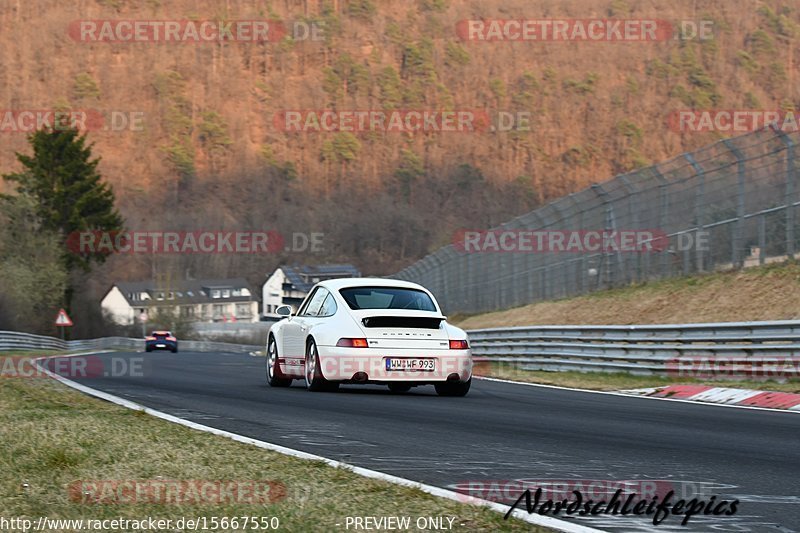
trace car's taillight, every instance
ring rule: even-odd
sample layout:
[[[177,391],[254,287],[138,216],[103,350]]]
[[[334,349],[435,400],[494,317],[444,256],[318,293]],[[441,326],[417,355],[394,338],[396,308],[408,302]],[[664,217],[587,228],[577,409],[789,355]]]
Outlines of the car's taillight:
[[[461,350],[468,349],[468,344],[466,340],[450,340],[449,343],[449,347],[450,349]]]
[[[351,347],[364,348],[368,347],[367,339],[363,338],[340,338],[336,345],[338,347]]]
[[[165,338],[167,339],[165,340],[170,341],[176,341],[176,338],[171,336]]]
[[[152,341],[156,340],[156,338],[151,336],[145,337],[145,340],[148,341]]]

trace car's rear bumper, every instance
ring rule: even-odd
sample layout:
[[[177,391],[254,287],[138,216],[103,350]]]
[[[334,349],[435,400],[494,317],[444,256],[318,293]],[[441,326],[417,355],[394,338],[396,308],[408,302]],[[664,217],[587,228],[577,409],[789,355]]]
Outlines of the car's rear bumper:
[[[157,342],[146,342],[146,349],[149,350],[176,350],[178,346],[176,342]]]
[[[471,350],[443,350],[348,348],[329,346],[317,346],[321,371],[324,378],[331,381],[376,382],[407,382],[430,383],[451,380],[466,381],[471,378],[472,370]],[[387,370],[386,358],[412,358],[433,359],[435,363],[435,370]],[[281,369],[284,374],[303,377],[303,359],[281,360]]]

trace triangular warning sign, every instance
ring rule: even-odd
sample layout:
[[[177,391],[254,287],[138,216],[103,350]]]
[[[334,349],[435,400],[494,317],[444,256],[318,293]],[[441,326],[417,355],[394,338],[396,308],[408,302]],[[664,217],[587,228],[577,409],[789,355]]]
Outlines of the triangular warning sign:
[[[71,320],[64,309],[60,309],[55,321],[55,325],[60,326],[73,326],[73,322]]]

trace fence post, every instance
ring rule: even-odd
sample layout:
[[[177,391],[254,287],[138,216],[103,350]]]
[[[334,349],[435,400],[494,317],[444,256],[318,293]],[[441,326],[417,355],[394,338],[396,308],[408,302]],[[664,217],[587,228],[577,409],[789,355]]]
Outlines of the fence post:
[[[786,230],[785,234],[786,242],[786,255],[793,260],[795,253],[795,182],[794,153],[796,143],[784,132],[779,129],[773,122],[770,126],[779,138],[786,146],[787,151],[786,166],[785,202],[786,208],[785,218]]]
[[[626,224],[628,227],[623,226],[623,230],[640,230],[638,216],[638,212],[635,212],[633,208],[638,194],[638,189],[634,188],[627,176],[623,175],[618,177],[626,190],[627,209],[628,219]],[[638,281],[641,265],[640,266],[642,252],[633,254],[628,251],[622,258],[620,265],[622,278],[626,284],[634,281]],[[635,262],[635,268],[630,265]]]
[[[483,288],[478,292],[478,299],[481,313],[491,309],[492,307],[490,300],[489,288],[492,284],[488,281],[491,275],[491,259],[494,254],[493,252],[486,252],[478,255],[477,259],[480,266],[479,273]]]
[[[568,227],[564,227],[564,223],[567,219],[562,208],[559,204],[564,199],[559,199],[551,204],[552,209],[554,210],[558,217],[558,222],[561,227],[567,231],[573,229]],[[548,284],[550,288],[549,293],[551,298],[558,298],[562,296],[558,291],[557,276],[548,276],[549,279]],[[562,260],[564,255],[560,254],[554,257],[553,261],[549,261],[546,269],[549,273],[551,264],[555,267],[555,272],[559,273],[562,277],[564,272],[563,267],[558,269],[558,266],[563,264],[563,262],[555,263],[555,259]],[[547,251],[548,258],[554,252]]]
[[[535,301],[537,292],[534,283],[533,275],[541,258],[541,254],[537,252],[525,254],[524,261],[523,272],[526,276],[525,287],[526,293],[523,299],[524,304],[528,304]],[[526,229],[537,231],[542,230],[545,226],[545,222],[539,214],[538,209],[526,215],[524,224]]]
[[[544,252],[536,255],[539,265],[537,269],[540,273],[540,298],[545,300],[552,296],[551,294],[548,274],[552,258],[550,253]],[[542,230],[552,230],[560,220],[553,215],[554,211],[558,215],[558,211],[554,207],[552,203],[539,210],[539,217],[544,223]]]
[[[705,204],[705,171],[696,161],[693,154],[687,153],[683,155],[693,168],[698,178],[698,185],[696,189],[695,200],[695,223],[697,227],[695,234],[696,267],[698,272],[704,272],[704,260],[702,247],[698,245],[700,233],[705,230],[705,218],[704,214]]]
[[[405,279],[408,281],[419,283],[421,282],[421,278],[420,261],[417,261],[408,268],[408,277]]]
[[[438,274],[440,289],[439,304],[444,309],[449,307],[452,296],[449,289],[449,282],[448,267],[452,262],[451,258],[446,259],[442,256],[446,256],[451,249],[451,245],[448,245],[432,255],[438,264]]]
[[[608,194],[600,184],[594,184],[590,187],[601,199],[605,207],[605,230],[613,232],[616,228],[613,209],[610,205],[608,198]],[[603,284],[603,288],[608,288],[612,286],[613,282],[611,268],[611,253],[603,250],[602,255],[603,259],[602,272],[598,272],[598,279],[602,275],[605,280]]]
[[[745,175],[746,171],[744,157],[741,151],[732,143],[730,139],[726,139],[721,142],[733,153],[737,160],[737,219],[734,230],[732,257],[732,262],[735,268],[742,268],[742,245],[744,225],[745,193]]]
[[[474,311],[474,298],[472,297],[473,291],[472,287],[474,283],[475,276],[474,257],[478,252],[466,252],[465,263],[465,280],[461,282],[460,290],[463,296],[461,312]]]
[[[427,288],[435,295],[438,291],[435,285],[435,281],[431,276],[432,271],[433,269],[431,265],[431,255],[428,255],[418,262],[419,266],[419,278],[415,282]]]
[[[652,170],[654,176],[659,183],[658,187],[659,193],[659,222],[660,230],[666,233],[667,229],[667,218],[669,210],[669,201],[668,188],[670,184],[657,167],[653,165]],[[669,265],[669,245],[666,250],[662,251],[660,255],[661,259],[661,277],[667,277],[671,272]]]

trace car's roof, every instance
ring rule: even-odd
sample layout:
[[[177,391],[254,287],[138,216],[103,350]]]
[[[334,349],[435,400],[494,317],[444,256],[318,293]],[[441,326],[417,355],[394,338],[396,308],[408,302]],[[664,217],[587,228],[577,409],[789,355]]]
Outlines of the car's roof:
[[[406,288],[419,289],[425,289],[416,283],[400,280],[384,278],[368,278],[340,278],[322,281],[318,284],[332,290],[337,290],[345,288],[373,286]]]

